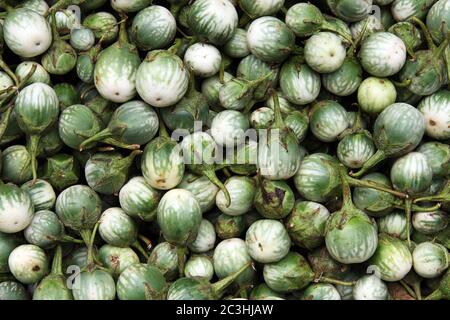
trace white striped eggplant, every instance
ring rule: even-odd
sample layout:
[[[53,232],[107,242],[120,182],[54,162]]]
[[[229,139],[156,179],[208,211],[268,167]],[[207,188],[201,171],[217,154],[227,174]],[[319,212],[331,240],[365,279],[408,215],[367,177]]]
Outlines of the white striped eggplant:
[[[162,242],[155,246],[150,255],[148,260],[148,264],[156,267],[161,270],[165,277],[167,281],[172,281],[178,278],[179,274],[179,259],[181,257],[183,264],[186,258],[184,254],[180,256],[180,253],[177,246],[173,245],[168,242]]]
[[[226,148],[231,148],[242,145],[245,141],[248,134],[247,130],[249,129],[249,120],[247,115],[235,110],[225,110],[218,113],[214,118],[211,125],[211,135],[217,144]]]
[[[11,182],[17,184],[21,184],[27,181],[32,178],[32,171],[31,166],[32,159],[29,152],[25,146],[21,145],[13,145],[5,149],[4,149],[1,155],[2,157],[2,173],[1,178],[6,182]]]
[[[448,35],[449,31],[450,20],[449,16],[450,10],[450,4],[448,0],[439,0],[434,4],[428,12],[426,19],[426,23],[429,30],[433,39],[436,43],[440,43],[444,41],[445,37]]]
[[[76,278],[76,283],[72,289],[73,296],[75,300],[114,300],[116,295],[116,286],[113,277],[107,272],[103,270],[97,269],[90,272],[88,271],[81,272]]]
[[[247,43],[247,32],[245,29],[237,28],[234,34],[231,38],[222,48],[223,52],[228,56],[232,58],[244,58],[250,54],[250,50]]]
[[[346,55],[346,51],[344,46],[340,37],[334,33],[330,32],[319,32],[306,40],[304,50],[304,57],[307,64],[315,71],[321,73],[330,73],[339,69],[344,62]]]
[[[11,184],[0,184],[0,232],[7,233],[15,233],[23,230],[31,223],[34,213],[34,206],[31,198],[27,192]]]
[[[127,247],[133,245],[137,241],[138,231],[137,226],[133,219],[126,214],[121,208],[111,207],[104,211],[100,217],[99,221],[98,230],[103,240],[107,243],[113,246],[122,247]]]
[[[186,67],[189,71],[194,73],[195,75],[203,78],[207,78],[213,76],[219,72],[221,65],[222,61],[222,57],[220,52],[215,46],[205,43],[195,43],[187,48],[184,57],[184,63]]]
[[[424,97],[418,106],[419,111],[424,115],[426,127],[426,132],[428,136],[435,139],[442,140],[450,139],[450,91],[446,90],[441,90],[431,95],[426,97]]]
[[[421,145],[417,150],[420,153],[424,155],[427,159],[427,161],[432,170],[433,176],[434,177],[442,176],[443,177],[450,175],[450,146],[447,144],[436,142],[428,142]]]
[[[350,187],[346,180],[341,167],[340,171],[343,193],[343,204],[340,210],[332,214],[326,225],[325,234],[325,241],[327,249],[331,256],[336,260],[342,263],[348,264],[361,263],[368,260],[374,253],[377,248],[378,240],[377,227],[375,221],[368,216],[362,211],[355,207],[352,201]],[[357,242],[358,246],[353,245]]]
[[[123,248],[121,247],[117,247],[107,244],[105,244],[99,249],[98,254],[98,259],[102,265],[108,269],[116,280],[124,270],[128,267],[132,265],[137,264],[140,262],[138,255],[131,248],[127,247]]]
[[[213,249],[215,245],[216,237],[216,233],[214,229],[214,225],[208,220],[202,218],[198,231],[196,239],[188,245],[189,251],[196,253],[205,253]]]
[[[0,232],[0,274],[9,273],[8,258],[10,254],[15,248],[24,243],[23,238],[19,234],[15,234],[7,233]]]
[[[114,15],[108,12],[100,11],[91,14],[85,17],[82,24],[85,27],[91,29],[94,33],[96,39],[102,39],[106,43],[111,42],[116,39],[119,32],[119,28],[117,20]]]
[[[240,7],[245,13],[247,15],[252,19],[258,18],[258,17],[274,15],[283,7],[285,0],[237,0]]]
[[[365,71],[374,76],[383,78],[384,77],[392,76],[401,70],[406,61],[406,47],[402,40],[394,34],[386,32],[376,32],[365,39],[362,43],[359,54],[361,64]]]
[[[67,240],[64,236],[64,227],[62,223],[54,212],[47,210],[39,210],[41,211],[36,211],[31,222],[24,231],[24,236],[28,243],[36,245],[42,248],[47,249],[54,247],[57,242]]]
[[[358,39],[362,40],[364,39],[372,33],[385,31],[385,29],[379,18],[375,15],[369,15],[368,17],[363,20],[353,23],[350,25],[350,29],[352,36],[352,38],[358,41]],[[366,28],[364,31],[364,26],[367,24]]]
[[[409,104],[401,103],[394,103],[388,107],[379,115],[375,121],[373,133],[373,139],[378,150],[364,165],[357,173],[352,175],[356,177],[360,177],[377,164],[387,158],[401,156],[411,151],[417,147],[423,137],[425,130],[425,118],[418,110]]]
[[[57,121],[59,113],[59,101],[53,88],[43,83],[33,83],[22,90],[17,97],[15,104],[15,112],[19,126],[28,136],[30,145],[29,150],[31,158],[31,164],[33,176],[33,180],[37,179],[36,157],[39,140],[41,135],[47,130]]]
[[[388,286],[376,275],[373,275],[366,275],[357,280],[353,289],[353,298],[356,300],[388,300],[389,296]]]
[[[305,105],[311,103],[319,96],[321,85],[320,76],[306,64],[304,62],[302,57],[298,56],[294,56],[284,63],[280,72],[280,87],[287,100],[292,103],[298,105]]]
[[[176,33],[176,22],[174,17],[171,12],[164,7],[156,5],[151,5],[138,12],[134,18],[131,27],[131,38],[139,49],[147,51],[158,49],[162,49],[172,43]]]
[[[349,0],[327,0],[327,3],[331,11],[338,17],[342,19],[347,22],[354,22],[362,20],[371,12],[373,0],[359,0],[355,1]]]
[[[80,149],[84,148],[85,146],[92,145],[96,142],[104,142],[119,147],[132,149],[136,149],[140,145],[147,144],[156,134],[159,127],[159,123],[157,115],[153,108],[143,102],[138,100],[134,100],[123,104],[115,110],[106,128],[87,139],[80,145]]]
[[[19,8],[8,13],[3,24],[3,34],[6,45],[16,54],[25,58],[31,58],[42,54],[49,48],[52,43],[52,33],[50,25],[44,17],[35,11],[25,8]]]
[[[412,217],[412,224],[415,230],[416,230],[422,234],[429,235],[435,235],[446,228],[449,224],[450,220],[446,213],[440,210],[429,212],[415,212]]]
[[[49,263],[48,258],[44,250],[37,246],[30,244],[23,244],[14,249],[9,256],[8,263],[10,271],[18,281],[24,284],[30,284],[38,282],[46,275],[49,270]]]
[[[33,296],[33,300],[73,300],[72,291],[67,287],[67,283],[62,270],[62,250],[59,245],[56,250],[54,255],[50,274],[42,279],[34,291]]]
[[[412,23],[408,21],[398,22],[391,26],[388,30],[390,32],[401,38],[405,45],[408,53],[411,57],[415,57],[415,51],[422,46],[424,41],[424,37],[421,31]]]
[[[420,276],[424,278],[435,278],[442,274],[449,266],[449,261],[450,257],[447,248],[439,244],[431,242],[423,242],[415,247],[413,253],[412,252],[413,265],[415,272]]]
[[[76,66],[77,60],[77,54],[75,50],[70,44],[56,36],[54,36],[53,42],[50,48],[42,55],[41,59],[41,63],[44,68],[48,73],[56,75],[63,75],[67,74]]]
[[[36,211],[43,210],[48,210],[52,209],[55,203],[56,199],[56,195],[52,186],[49,182],[41,179],[37,179],[33,184],[33,181],[29,181],[22,185],[21,188],[29,193],[33,203]]]
[[[244,286],[252,283],[256,275],[255,271],[251,265],[252,259],[247,251],[246,244],[244,240],[237,238],[233,238],[224,240],[217,244],[214,250],[213,258],[214,270],[219,279],[222,279],[233,274],[247,264],[247,269],[236,278],[235,283],[240,286]]]
[[[110,2],[113,9],[119,12],[124,12],[126,13],[139,11],[147,7],[151,4],[152,0],[130,0],[132,1],[126,0],[111,0]]]
[[[159,50],[155,50],[149,52],[144,60],[139,67],[136,74],[136,89],[141,98],[151,106],[161,108],[173,105],[180,101],[182,97],[186,94],[188,88],[189,78],[189,74],[181,59],[170,51]]]
[[[319,246],[323,243],[324,239],[326,222],[330,216],[330,213],[326,207],[316,202],[304,201],[297,201],[290,215],[286,219],[285,224],[290,237],[295,244],[303,248],[311,250]]]
[[[261,60],[270,63],[281,63],[289,56],[294,49],[295,41],[295,34],[289,29],[285,23],[274,17],[266,16],[254,20],[250,25],[247,31],[247,42],[251,53]]]
[[[252,207],[256,192],[256,184],[255,180],[249,177],[245,177],[235,176],[236,177],[231,177],[224,183],[225,187],[228,191],[230,196],[230,201],[227,200],[227,198],[222,190],[219,191],[216,196],[216,206],[224,213],[229,215],[236,216],[244,214],[249,211]]]
[[[121,103],[131,100],[136,95],[136,81],[137,77],[136,73],[141,62],[136,47],[128,42],[128,38],[126,29],[125,20],[120,24],[119,40],[109,47],[103,50],[99,55],[95,65],[94,76],[94,82],[97,89],[102,96],[111,101]]]
[[[211,260],[208,256],[204,255],[192,255],[190,259],[186,262],[185,269],[185,273],[186,277],[199,277],[204,278],[209,281],[213,278],[214,274],[214,268],[213,264]]]
[[[327,100],[316,103],[310,111],[310,129],[316,138],[324,142],[331,142],[336,140],[349,126],[348,118],[346,110],[337,102],[329,100]]]
[[[251,224],[246,233],[245,240],[249,255],[256,261],[262,263],[270,263],[279,261],[288,254],[291,246],[291,241],[287,231],[283,224],[277,220],[261,219]]]
[[[433,172],[432,174],[432,169],[427,160],[426,156],[418,152],[411,152],[395,161],[391,169],[391,180],[394,188],[410,195],[416,195],[422,193],[430,187],[432,180]]]
[[[202,94],[205,96],[210,106],[216,106],[220,104],[219,93],[220,89],[223,85],[225,83],[229,81],[234,78],[230,73],[224,71],[223,80],[218,75],[210,78],[206,79],[202,82],[201,89]]]
[[[364,132],[360,133],[356,133],[347,135],[339,142],[337,149],[337,155],[341,163],[342,163],[348,167],[354,169],[361,168],[364,164],[367,161],[375,154],[376,148],[371,138]]]
[[[33,67],[36,66],[36,68],[32,75],[27,80],[24,84],[31,84],[37,82],[41,82],[50,85],[51,81],[49,73],[44,68],[41,64],[31,61],[25,61],[18,64],[15,70],[15,73],[19,81],[23,81],[30,73]]]
[[[257,211],[264,217],[270,219],[281,219],[286,217],[292,210],[294,208],[295,198],[294,192],[291,188],[285,181],[279,180],[258,179],[258,184],[253,204]]]
[[[412,256],[408,247],[402,240],[381,233],[379,236],[378,246],[373,256],[368,262],[369,264],[374,266],[379,273],[382,280],[390,282],[398,281],[404,278],[412,268]]]
[[[94,46],[95,42],[95,36],[92,30],[88,28],[85,28],[80,26],[79,28],[73,28],[70,32],[70,45],[75,49],[79,51],[86,51],[90,49]]]
[[[341,189],[338,169],[337,168],[338,164],[337,160],[328,154],[320,153],[316,153],[311,155],[306,156],[301,163],[300,167],[295,176],[294,179],[295,186],[298,192],[306,199],[311,201],[322,202],[326,201],[338,195]]]
[[[380,113],[386,108],[395,102],[397,98],[397,92],[395,87],[392,82],[388,79],[384,78],[368,77],[362,81],[358,89],[357,98],[359,106],[361,110],[372,115],[375,115]]]
[[[139,150],[135,150],[125,157],[116,152],[111,153],[99,152],[91,156],[85,165],[85,175],[88,185],[94,190],[99,193],[108,195],[113,194],[117,194],[126,182],[128,178],[130,168],[133,164],[136,156],[143,152]]]
[[[205,39],[215,45],[223,45],[233,36],[238,24],[238,16],[235,6],[228,0],[197,0],[188,8],[188,24],[194,35],[201,39]]]
[[[146,264],[138,263],[128,267],[121,273],[117,282],[117,295],[120,300],[160,300],[164,299],[166,288],[166,281],[161,271],[156,267]]]
[[[150,186],[142,176],[138,176],[130,179],[121,189],[119,193],[119,199],[121,208],[130,216],[145,221],[153,221],[156,217],[156,211],[158,203],[161,197],[161,193],[157,190]]]
[[[406,215],[401,211],[395,211],[384,216],[377,219],[377,223],[379,231],[379,233],[384,233],[394,237],[396,237],[402,240],[407,240],[407,234],[408,230],[412,231],[411,225],[408,229],[407,227],[407,223]]]
[[[267,107],[262,107],[257,109],[256,109],[250,114],[250,118],[249,120],[252,128],[257,129],[267,129],[273,124],[274,120],[274,114],[273,110]]]
[[[205,176],[199,176],[190,173],[186,173],[180,183],[177,187],[191,192],[197,200],[200,206],[202,213],[206,212],[213,208],[216,201],[216,196],[219,190],[220,189]]]
[[[18,282],[12,281],[5,281],[0,283],[0,300],[29,300],[29,294],[23,285]]]
[[[412,17],[416,17],[419,19],[425,18],[429,10],[437,0],[394,0],[391,6],[391,12],[395,20],[399,21],[403,21],[407,20]]]
[[[301,294],[300,300],[341,300],[340,294],[336,288],[331,284],[321,283],[319,284],[312,284],[307,287]]]

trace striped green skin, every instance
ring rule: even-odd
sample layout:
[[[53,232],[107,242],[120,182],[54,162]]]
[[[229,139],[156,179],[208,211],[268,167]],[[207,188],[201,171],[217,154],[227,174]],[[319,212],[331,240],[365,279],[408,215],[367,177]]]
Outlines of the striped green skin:
[[[291,245],[291,241],[287,231],[283,224],[277,220],[261,219],[251,224],[246,233],[245,241],[249,255],[256,261],[262,263],[270,263],[279,261],[288,254]]]
[[[391,76],[399,72],[406,62],[406,47],[402,40],[394,34],[386,32],[377,32],[366,38],[362,43],[359,54],[362,67],[370,74],[377,77],[386,77]]]
[[[152,221],[156,218],[156,209],[162,193],[150,186],[142,176],[138,176],[130,179],[121,189],[119,193],[119,200],[121,208],[130,216],[147,222]]]
[[[98,230],[103,240],[109,244],[114,246],[121,247],[127,247],[131,245],[135,242],[137,238],[138,232],[137,226],[132,218],[127,215],[121,208],[114,207],[108,209],[103,212],[99,220],[99,225]]]
[[[199,227],[196,239],[188,245],[189,251],[196,253],[205,253],[213,249],[215,245],[216,237],[216,233],[213,224],[208,220],[202,219]]]
[[[80,53],[77,60],[76,69],[77,75],[79,79],[85,83],[93,84],[94,82],[94,75],[95,63],[93,59],[89,53],[91,51],[87,51],[87,52]]]
[[[29,294],[24,286],[18,282],[10,281],[5,281],[0,283],[0,300],[29,300]]]
[[[198,43],[200,42],[190,45],[185,52],[184,57],[184,63],[189,71],[194,73],[194,75],[204,78],[210,77],[218,73],[220,69],[222,62],[222,56],[219,50],[215,46],[205,43]]]
[[[50,274],[42,280],[36,288],[33,294],[33,300],[73,300],[72,290],[67,287],[67,281],[64,275],[58,274]]]
[[[391,169],[391,180],[395,189],[408,193],[410,195],[416,195],[428,189],[431,184],[433,175],[432,173],[432,169],[428,163],[427,158],[423,154],[416,152],[412,152],[396,160]]]
[[[114,300],[116,295],[116,286],[113,278],[108,272],[101,270],[95,270],[91,272],[85,271],[80,273],[75,280],[79,282],[74,285],[72,290],[73,294],[75,300]]]
[[[368,17],[363,20],[351,24],[350,29],[352,36],[353,39],[358,39],[362,35],[362,39],[364,39],[372,33],[385,31],[385,29],[381,21],[377,16],[373,15],[369,15]],[[363,36],[362,33],[363,28],[367,21],[368,24],[365,32]]]
[[[196,255],[192,255],[186,263],[184,272],[185,272],[186,277],[199,277],[204,278],[209,281],[213,278],[214,274],[214,267],[212,262],[210,258],[206,256]]]
[[[288,9],[285,19],[287,26],[299,37],[304,37],[309,36],[315,33],[320,30],[321,26],[325,21],[325,20],[320,10],[314,5],[310,3],[296,3]],[[317,24],[311,22],[313,21],[317,21]]]
[[[126,13],[139,11],[147,7],[151,4],[152,0],[130,0],[132,1],[126,0],[111,0],[110,2],[113,9],[119,12],[128,12]]]
[[[9,273],[8,258],[10,254],[13,250],[24,242],[22,238],[19,234],[12,234],[0,232],[0,273]],[[1,298],[1,293],[0,295],[0,300]]]
[[[439,0],[434,4],[428,12],[426,19],[426,24],[435,42],[440,43],[444,40],[446,36],[450,31],[450,4],[448,0]]]
[[[136,75],[136,90],[143,100],[152,106],[160,108],[173,105],[180,101],[187,91],[189,79],[189,74],[182,61],[179,57],[167,51],[161,50],[154,50],[149,53],[138,69]]]
[[[427,158],[427,161],[431,168],[432,169],[433,177],[437,177],[439,176],[444,177],[450,175],[450,146],[447,144],[436,142],[427,142],[420,146],[417,151],[422,154]]]
[[[428,235],[433,235],[443,230],[449,225],[450,219],[444,211],[439,210],[432,212],[415,212],[412,218],[412,222],[414,229],[423,234]]]
[[[50,46],[52,42],[52,34],[50,25],[45,18],[33,10],[22,8],[9,12],[4,21],[3,26],[3,34],[6,45],[16,54],[25,58],[35,57],[45,52]]]
[[[73,28],[70,33],[70,45],[75,49],[79,51],[86,51],[93,47],[95,43],[95,36],[92,30],[87,28],[81,28],[83,27],[79,28]]]
[[[222,48],[222,51],[228,56],[232,58],[244,58],[250,54],[250,50],[247,43],[247,32],[245,29],[237,28],[234,34],[230,39]]]
[[[64,75],[68,73],[76,66],[77,60],[77,54],[70,44],[65,41],[61,40],[55,40],[50,48],[42,55],[41,62],[43,66],[50,74],[59,75]]]
[[[447,79],[446,67],[444,59],[435,57],[431,51],[427,50],[421,50],[416,53],[414,61],[408,59],[399,74],[400,81],[406,81],[411,80],[411,83],[406,88],[415,94],[423,96],[432,94],[439,90],[448,80]]]
[[[347,57],[343,62],[340,68],[333,72],[324,74],[322,76],[322,84],[325,89],[338,96],[344,97],[352,94],[357,91],[363,79],[362,76],[363,71],[361,66],[355,58],[351,57]]]
[[[437,0],[395,0],[391,6],[391,11],[393,16],[395,20],[400,21],[404,21],[414,16],[420,19],[425,18],[429,10]]]
[[[98,133],[102,129],[103,125],[101,121],[90,108],[80,104],[75,104],[63,110],[59,118],[59,134],[64,143],[71,148],[78,150],[82,142],[88,138]]]
[[[225,110],[218,113],[214,118],[211,125],[211,135],[217,144],[227,148],[233,148],[231,147],[242,145],[245,141],[246,137],[248,133],[247,131],[249,128],[249,121],[248,116],[238,111],[234,110]]]
[[[34,213],[34,207],[31,198],[27,192],[11,184],[2,184],[0,187],[0,232],[9,233],[15,233],[23,230],[31,223]]]
[[[32,67],[36,64],[36,68],[32,76],[24,83],[31,84],[37,82],[41,82],[50,85],[51,81],[49,73],[44,69],[42,65],[36,62],[32,61],[25,61],[16,66],[15,73],[19,81],[23,81],[23,80],[30,72]]]
[[[252,128],[257,129],[267,129],[271,127],[273,125],[274,121],[274,114],[273,110],[267,107],[262,107],[255,110],[250,114],[250,118],[249,120]]]
[[[159,190],[168,190],[177,186],[182,180],[185,170],[185,166],[182,155],[180,152],[180,146],[169,138],[163,137],[157,137],[148,144],[145,148],[141,160],[141,167],[142,173],[147,183],[152,187]]]
[[[375,275],[366,275],[358,279],[353,288],[353,296],[354,300],[389,300],[389,293],[388,288],[385,283],[381,280]]]
[[[224,240],[217,244],[214,250],[213,258],[214,270],[219,279],[222,279],[233,274],[246,265],[250,263],[252,259],[248,253],[246,244],[244,240],[237,238],[233,238]],[[244,286],[249,284],[256,278],[256,273],[250,264],[248,267],[234,282],[240,286]]]
[[[342,41],[348,46],[352,45],[351,44],[348,39],[352,37],[350,28],[346,22],[332,15],[330,15],[324,14],[323,16],[325,19],[326,23],[326,27],[330,27],[334,29],[332,30],[337,30],[338,32],[346,35],[345,37],[341,36]]]
[[[286,219],[285,224],[290,237],[295,244],[306,249],[311,250],[319,246],[323,243],[324,239],[326,222],[330,216],[330,213],[327,208],[320,204],[315,202],[305,201],[297,201],[290,215]]]
[[[167,295],[167,300],[219,300],[222,296],[216,292],[211,285],[206,279],[202,278],[191,278],[183,277],[185,278],[180,278],[173,282],[169,288]]]
[[[255,88],[253,94],[253,99],[260,100],[264,100],[268,94],[268,88],[271,87],[273,88],[277,86],[279,74],[280,69],[278,65],[274,64],[270,64],[259,59],[254,55],[250,54],[239,62],[236,72],[236,76],[239,78],[243,78],[251,81],[260,79],[266,76],[272,71],[272,75],[267,78],[267,80],[262,83]]]
[[[253,204],[257,211],[264,217],[270,219],[281,219],[287,216],[291,212],[294,207],[295,200],[295,196],[293,191],[285,181],[276,181],[264,179],[260,179],[258,185],[254,199],[254,203]]]
[[[341,300],[340,294],[334,286],[330,284],[320,283],[316,283],[318,284],[312,284],[305,289],[302,293],[300,299],[303,300]]]
[[[301,62],[300,58],[294,57],[283,64],[280,74],[280,87],[287,100],[293,104],[304,105],[311,103],[317,98],[320,92],[321,85],[320,76],[307,65]]]
[[[237,150],[235,155],[235,159],[232,160],[229,167],[232,172],[236,174],[243,175],[247,175],[256,174],[257,170],[258,148],[258,142],[252,141],[240,146]]]
[[[354,169],[362,167],[366,161],[370,159],[376,152],[376,148],[371,138],[364,133],[356,133],[354,134],[346,135],[339,143],[337,149],[337,155],[341,163],[350,168]]]
[[[77,15],[73,10],[67,9],[61,9],[57,11],[56,10],[54,20],[55,18],[55,25],[56,29],[59,34],[69,34],[71,29],[79,24],[79,19]],[[48,21],[51,22],[51,20]]]
[[[238,0],[237,2],[243,11],[253,19],[258,17],[274,15],[283,7],[285,0]]]
[[[164,298],[166,287],[166,281],[163,275],[159,269],[153,266],[141,263],[138,263],[130,266],[122,272],[117,282],[117,295],[120,300],[160,300]]]
[[[153,249],[148,260],[148,264],[154,266],[158,268],[163,272],[165,277],[168,281],[172,281],[178,278],[179,271],[178,262],[178,258],[177,247],[167,242],[161,242]],[[185,258],[183,255],[183,261]]]
[[[265,283],[261,283],[253,288],[250,294],[250,299],[257,300],[273,297],[280,298],[284,298],[282,294],[272,290]]]
[[[58,117],[59,111],[59,101],[53,88],[46,84],[42,83],[33,83],[20,91],[15,102],[15,111],[18,123],[21,129],[26,133],[32,135],[42,133],[52,125],[54,124]]]
[[[431,242],[423,242],[415,247],[412,254],[413,264],[414,269],[418,275],[424,278],[433,278],[437,277],[445,271],[449,266],[449,254],[446,248],[439,244]]]
[[[329,73],[334,72],[340,68],[344,62],[346,55],[346,50],[340,37],[336,34],[332,32],[319,32],[306,40],[304,50],[304,56],[307,63],[314,71],[321,73]]]
[[[134,100],[123,104],[115,110],[107,127],[112,130],[113,137],[116,130],[122,131],[115,137],[126,144],[135,144],[144,145],[154,138],[159,128],[159,121],[155,110],[147,104],[138,100]]]
[[[311,283],[314,278],[314,274],[306,259],[296,252],[289,252],[284,258],[277,262],[265,264],[263,270],[264,281],[270,289],[280,293],[287,293],[303,289]]]
[[[191,192],[194,195],[200,206],[202,213],[204,213],[212,209],[215,204],[216,200],[216,196],[219,190],[220,189],[205,176],[198,176],[190,173],[186,173],[180,183],[177,187]]]
[[[232,3],[227,0],[197,0],[188,8],[188,24],[193,33],[198,37],[206,39],[211,43],[215,45],[223,45],[233,36],[238,24],[238,15],[236,10]]]
[[[340,182],[336,159],[327,154],[321,153],[316,153],[305,157],[301,164],[299,169],[294,178],[295,187],[304,198],[311,201],[323,202],[339,194],[340,190]]]
[[[49,6],[45,0],[28,0],[21,4],[21,6],[35,11],[41,15],[45,16],[46,15],[47,15],[49,8]]]
[[[155,6],[150,6],[138,12],[138,13],[134,18],[131,27],[131,37],[138,47],[139,49],[148,51],[158,49],[162,49],[168,46],[174,40],[177,27],[175,19],[170,11],[163,7],[154,5]]]
[[[157,213],[157,220],[164,238],[169,242],[177,245],[184,246],[192,242],[196,239],[201,221],[202,217],[201,209],[195,197],[191,192],[181,189],[172,189],[163,196],[158,206]]]
[[[100,199],[96,192],[89,187],[84,185],[74,185],[61,192],[57,198],[56,204],[55,208],[60,220],[62,221],[64,225],[74,230],[79,231],[85,229],[92,229],[100,217],[102,204]]]
[[[229,215],[222,213],[217,218],[215,222],[215,230],[217,234],[217,237],[223,240],[233,238],[240,237],[246,229],[247,225],[245,220],[245,216],[241,215],[239,216],[235,216]]]
[[[91,156],[85,165],[85,177],[88,185],[96,192],[107,195],[117,194],[128,179],[129,169],[133,162],[130,156],[124,157],[119,153],[115,152],[111,153],[105,153],[99,152]]]
[[[398,22],[391,26],[388,30],[390,32],[402,39],[406,46],[409,51],[414,51],[418,49],[424,42],[423,36],[420,30],[413,23],[409,22]]]
[[[305,138],[308,132],[309,126],[309,117],[305,114],[307,113],[297,112],[296,111],[286,116],[284,120],[285,126],[291,129],[291,130],[294,134],[299,142],[302,142]]]
[[[56,195],[51,184],[46,181],[38,178],[35,182],[29,181],[22,185],[21,188],[29,193],[33,203],[36,211],[43,210],[50,210],[54,206],[56,199]]]
[[[325,241],[327,249],[331,256],[336,260],[342,263],[349,264],[361,263],[368,260],[374,253],[377,247],[378,237],[376,223],[363,212],[355,208],[344,208],[339,211],[333,213],[327,223],[325,234]]]
[[[24,284],[31,284],[39,281],[49,272],[49,262],[44,250],[37,246],[30,244],[25,244],[17,247],[9,254],[8,263],[10,271],[18,281]]]
[[[339,103],[329,100],[325,100],[314,105],[310,117],[310,128],[315,137],[324,142],[332,142],[336,140],[342,132],[343,133],[349,126],[347,112]]]
[[[277,91],[276,93],[278,96],[279,103],[280,105],[280,109],[283,115],[289,115],[296,111],[300,108],[299,106],[292,103],[287,99],[283,92]],[[272,94],[266,101],[265,103],[267,107],[271,108],[273,110],[275,109],[274,104],[274,95]],[[286,123],[286,118],[285,120],[285,125]],[[309,117],[308,120],[309,122]]]
[[[374,125],[373,136],[374,142],[378,149],[383,151],[388,156],[401,156],[415,149],[422,139],[425,131],[425,118],[417,109],[410,105],[403,103],[395,103],[386,108],[377,118]]]
[[[404,278],[412,268],[412,256],[406,244],[401,240],[384,234],[380,234],[378,244],[376,251],[372,257],[368,262],[371,265],[377,268],[380,274],[381,279],[385,281],[392,282],[398,281]]]
[[[429,96],[422,99],[418,106],[418,110],[422,113],[425,118],[426,132],[428,136],[435,139],[442,140],[450,139],[450,91],[446,90],[441,90]]]
[[[404,212],[400,211],[396,211],[379,218],[378,218],[377,222],[379,233],[384,233],[389,235],[393,237],[396,237],[402,240],[407,240],[407,221]],[[412,230],[412,228],[409,229]]]
[[[26,182],[32,178],[31,164],[32,159],[28,151],[25,146],[21,145],[13,145],[3,150],[2,155],[2,173],[1,178],[6,182],[11,182],[15,184],[20,184]]]
[[[220,88],[224,85],[219,81],[219,76],[217,75],[206,79],[202,82],[201,89],[202,94],[204,95],[208,102],[210,106],[216,106],[220,104],[219,95]],[[232,75],[227,72],[224,72],[224,84],[234,78]]]
[[[362,81],[358,89],[357,97],[359,106],[360,106],[361,110],[370,114],[377,114],[383,111],[387,107],[396,102],[397,92],[395,87],[392,82],[387,79],[372,77],[368,77]]]
[[[105,12],[100,11],[89,15],[84,19],[82,25],[87,28],[93,31],[97,40],[102,38],[104,43],[110,42],[116,39],[119,32],[118,22],[116,18],[112,14]]]
[[[203,171],[204,165],[212,165],[219,159],[216,159],[218,152],[218,147],[216,143],[212,137],[206,132],[197,131],[185,137],[181,143],[181,149],[183,153],[183,159],[187,166],[190,170],[196,173],[202,173]]]
[[[81,268],[83,268],[87,266],[87,262],[88,248],[86,247],[79,247],[75,249],[64,258],[63,263],[63,269],[67,269],[70,266],[77,266]]]
[[[98,259],[102,264],[105,267],[110,271],[114,278],[118,278],[121,273],[129,266],[136,264],[140,262],[138,255],[131,248],[127,247],[123,248],[105,244],[99,249],[98,254]]]
[[[226,109],[231,110],[242,110],[246,108],[253,100],[254,91],[253,87],[251,87],[249,82],[243,79],[235,78],[223,84],[219,91],[219,101],[221,106]]]
[[[342,19],[347,22],[354,22],[362,20],[369,14],[372,8],[372,0],[327,0],[327,3],[331,11],[338,17]]]
[[[136,49],[134,46],[127,43],[122,43],[120,40],[102,51],[98,57],[95,64],[94,77],[94,82],[97,89],[104,98],[117,103],[123,103],[133,98],[136,93],[135,83],[136,79],[136,73],[141,62],[140,58]]]
[[[24,231],[24,235],[27,242],[38,246],[45,249],[51,248],[61,239],[64,234],[64,227],[62,223],[54,212],[47,210],[39,210],[41,211],[36,211],[30,224]]]
[[[285,23],[274,17],[266,16],[254,20],[250,25],[247,32],[247,42],[251,53],[261,60],[270,63],[281,63],[290,55],[293,50],[295,43],[295,34],[287,27]]]

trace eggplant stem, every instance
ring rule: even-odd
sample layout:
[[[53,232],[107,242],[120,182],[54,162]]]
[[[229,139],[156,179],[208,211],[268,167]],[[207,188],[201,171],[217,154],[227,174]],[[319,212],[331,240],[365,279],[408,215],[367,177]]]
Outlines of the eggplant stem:
[[[356,282],[354,281],[344,281],[332,278],[321,276],[317,277],[319,278],[314,279],[314,282],[319,283],[317,282],[344,286],[354,286]]]
[[[357,172],[355,173],[350,173],[351,176],[355,178],[359,178],[375,166],[382,161],[386,159],[386,156],[383,150],[378,149],[376,153],[367,161],[363,164],[365,165]]]
[[[146,260],[148,260],[149,256],[148,254],[138,241],[136,240],[131,246],[137,250],[143,255]]]
[[[408,293],[409,295],[415,299],[417,299],[415,292],[414,292],[404,280],[400,280],[400,283],[405,289]]]
[[[408,195],[402,192],[394,190],[391,189],[382,184],[373,181],[367,180],[361,180],[353,178],[347,175],[346,179],[348,182],[352,187],[369,188],[374,189],[392,194],[397,197],[404,199],[408,198]]]
[[[411,236],[410,232],[411,232],[410,228],[411,220],[411,215],[412,199],[408,198],[405,199],[405,203],[406,221],[406,227],[407,239],[408,247],[411,248]]]
[[[428,48],[434,51],[436,48],[436,46],[433,41],[430,33],[427,27],[421,20],[414,16],[410,18],[411,22],[413,22],[419,26],[423,33],[427,42]]]

